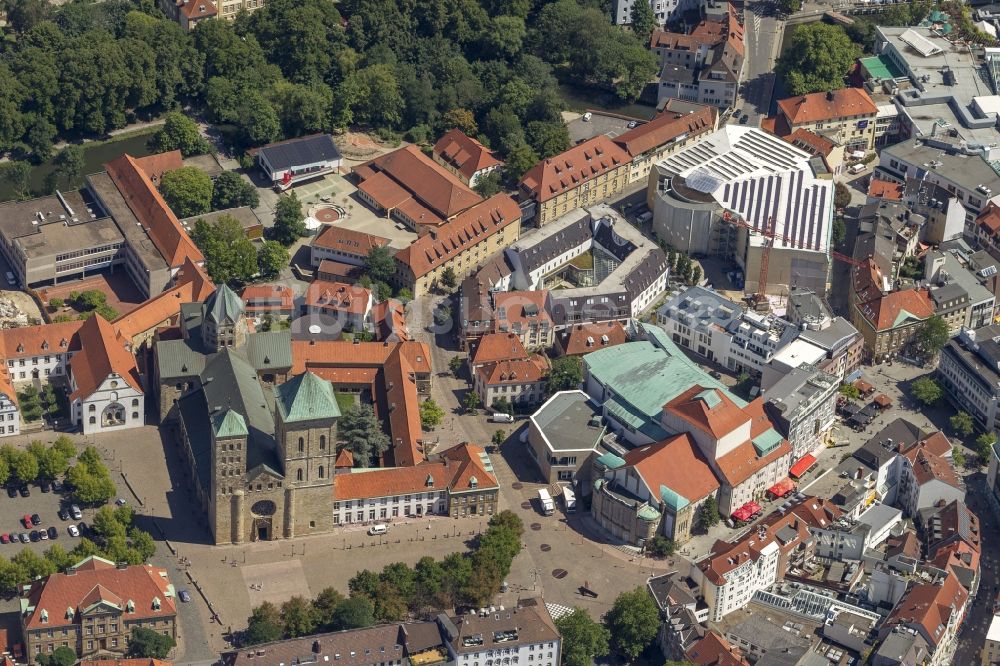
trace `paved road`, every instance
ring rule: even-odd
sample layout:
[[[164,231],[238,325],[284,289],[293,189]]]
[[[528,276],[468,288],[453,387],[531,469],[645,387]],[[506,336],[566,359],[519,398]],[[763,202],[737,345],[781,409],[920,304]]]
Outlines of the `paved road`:
[[[979,518],[982,537],[982,547],[980,563],[980,588],[968,611],[958,637],[958,646],[952,663],[959,664],[975,664],[980,662],[980,655],[993,615],[993,603],[997,593],[997,576],[1000,571],[1000,555],[997,548],[1000,543],[1000,530],[997,519],[989,505],[983,475],[978,473],[974,478],[967,479],[967,504]]]
[[[774,16],[772,5],[766,2],[755,2],[748,5],[745,15],[745,28],[746,60],[743,89],[737,102],[737,108],[742,108],[742,113],[749,115],[748,126],[759,126],[761,117],[767,115],[771,106],[775,83],[774,62],[778,54],[784,30],[784,23]]]

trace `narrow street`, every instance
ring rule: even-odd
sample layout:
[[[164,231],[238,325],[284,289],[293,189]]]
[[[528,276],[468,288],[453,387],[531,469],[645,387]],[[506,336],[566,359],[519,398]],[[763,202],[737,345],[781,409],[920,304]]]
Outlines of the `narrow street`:
[[[768,115],[771,106],[775,84],[774,66],[780,47],[784,32],[784,23],[774,15],[775,9],[771,2],[758,2],[746,3],[744,24],[746,51],[744,83],[736,104],[748,118],[748,126],[759,126],[762,117]]]
[[[981,534],[980,584],[977,596],[971,602],[958,637],[958,645],[954,659],[954,664],[971,664],[980,662],[980,655],[994,614],[994,604],[998,591],[997,577],[1000,572],[1000,557],[997,550],[1000,545],[1000,526],[995,515],[991,509],[983,473],[978,473],[967,478],[967,494],[966,501],[969,507],[979,518]]]

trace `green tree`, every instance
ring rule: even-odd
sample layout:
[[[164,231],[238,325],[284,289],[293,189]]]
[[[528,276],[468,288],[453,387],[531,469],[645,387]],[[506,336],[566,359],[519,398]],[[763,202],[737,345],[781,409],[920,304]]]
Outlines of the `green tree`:
[[[464,365],[464,361],[462,357],[458,356],[454,356],[449,359],[449,364],[448,362],[449,369],[455,377],[458,377]]]
[[[295,638],[313,633],[316,627],[315,617],[309,602],[301,596],[296,595],[284,602],[281,607],[284,635],[288,638]]]
[[[926,405],[931,405],[937,403],[943,395],[943,389],[935,380],[930,377],[926,376],[917,379],[912,382],[910,389],[913,396],[922,403]]]
[[[290,259],[288,250],[279,242],[272,240],[266,240],[257,252],[257,265],[260,276],[266,279],[272,279],[278,276],[281,271],[289,265]]]
[[[316,624],[316,629],[320,631],[330,631],[332,626],[334,614],[339,606],[345,601],[345,597],[333,587],[326,587],[311,601],[311,608]]]
[[[720,516],[717,504],[714,495],[709,495],[699,507],[696,516],[696,523],[703,531],[718,524],[720,520]]]
[[[612,607],[605,617],[605,623],[610,632],[614,648],[629,661],[635,661],[656,636],[659,626],[659,613],[655,603],[649,594],[641,587],[629,592],[624,592],[617,597]]]
[[[855,385],[851,384],[844,384],[840,386],[839,391],[841,394],[850,399],[858,399],[860,396],[860,391]]]
[[[531,147],[526,144],[520,144],[508,153],[506,157],[506,168],[509,179],[515,182],[520,181],[526,172],[536,165],[539,161],[538,155]]]
[[[79,181],[82,175],[84,164],[84,152],[81,146],[73,144],[69,144],[60,151],[55,157],[53,161],[54,167],[54,173],[60,182],[67,185],[71,185]]]
[[[461,108],[453,108],[443,114],[441,122],[443,131],[455,128],[469,136],[474,136],[478,130],[474,114],[467,109]]]
[[[564,356],[553,360],[548,376],[547,389],[549,393],[574,389],[578,387],[583,380],[581,359],[577,356]]]
[[[513,414],[513,406],[506,396],[502,396],[499,398],[494,400],[491,406],[494,411],[506,414]]]
[[[29,198],[31,194],[30,189],[30,184],[31,166],[27,162],[21,161],[12,161],[0,166],[3,180],[11,187],[17,199],[21,200]]]
[[[484,198],[488,198],[503,191],[501,171],[494,170],[481,176],[476,180],[476,184],[473,188],[475,192]]]
[[[558,154],[569,148],[570,144],[570,139],[567,125],[560,120],[555,121],[533,121],[528,123],[526,137],[529,144],[543,160]],[[643,3],[636,3],[637,7]]]
[[[182,167],[163,174],[160,183],[160,190],[167,203],[178,217],[183,218],[208,213],[211,209],[213,186],[211,178],[205,173],[196,167]]]
[[[792,14],[798,12],[801,8],[801,0],[778,0],[778,6],[782,13],[786,15]]]
[[[71,495],[77,503],[88,505],[103,504],[115,495],[115,486],[106,467],[101,461],[98,453],[94,447],[89,446],[78,456],[76,464],[69,469],[66,475],[66,481],[71,490]]]
[[[702,268],[698,265],[692,265],[689,281],[689,284],[693,285],[697,285],[701,281],[702,275]]]
[[[364,404],[357,404],[343,413],[337,424],[338,437],[352,453],[356,464],[361,467],[370,467],[389,448],[390,442],[388,437],[383,431],[380,423],[370,405]]]
[[[667,557],[671,556],[676,552],[677,546],[676,542],[661,535],[657,535],[647,543],[647,551],[652,555],[658,557]]]
[[[966,458],[964,453],[962,449],[957,446],[953,446],[952,451],[952,459],[957,467],[965,467],[966,463]]]
[[[130,638],[128,653],[130,657],[139,658],[165,659],[176,644],[174,639],[155,630],[142,627],[134,627]]]
[[[567,666],[592,666],[597,658],[605,657],[609,651],[610,632],[607,628],[592,619],[587,612],[579,608],[574,608],[572,612],[563,616],[556,620],[555,624],[562,638],[562,665]]]
[[[950,418],[950,424],[953,430],[960,436],[964,437],[972,434],[975,428],[975,423],[971,416],[966,411],[960,411]]]
[[[834,217],[831,233],[832,241],[835,246],[838,246],[845,240],[847,231],[845,222],[842,216],[838,215]]]
[[[199,218],[195,223],[192,238],[205,257],[206,270],[214,283],[232,283],[249,281],[257,271],[261,269],[258,253],[253,244],[247,237],[239,221],[230,215],[224,213],[213,224]],[[261,253],[271,254],[271,250],[266,250],[266,245],[261,249]]]
[[[470,390],[465,395],[462,402],[466,412],[470,414],[475,414],[481,403],[479,395],[474,391]]]
[[[368,627],[373,625],[375,621],[374,604],[365,596],[351,596],[340,604],[333,614],[331,629],[336,631]]]
[[[244,634],[244,642],[248,645],[255,645],[280,640],[283,636],[283,622],[278,608],[270,602],[266,601],[260,605],[254,608],[248,620],[248,627]]]
[[[441,276],[441,284],[446,290],[450,291],[456,288],[457,284],[457,277],[454,270],[451,266],[447,266]]]
[[[498,448],[503,445],[506,440],[507,436],[504,430],[498,430],[493,433],[491,441],[492,445]]]
[[[378,63],[358,70],[354,76],[354,82],[359,92],[358,101],[352,108],[355,117],[359,122],[371,124],[376,127],[390,127],[398,125],[401,121],[405,103],[402,97],[398,81],[390,65]]]
[[[210,146],[208,142],[202,135],[198,123],[179,112],[171,112],[165,115],[164,125],[153,136],[150,140],[150,145],[154,152],[166,152],[179,149],[184,157],[203,154],[209,152]]]
[[[275,221],[273,229],[274,239],[286,247],[290,246],[307,233],[305,225],[305,217],[302,211],[302,206],[295,192],[280,197],[275,207]]]
[[[23,484],[31,483],[37,479],[39,472],[39,467],[38,460],[32,455],[29,452],[5,447],[4,451],[10,470],[12,476]]]
[[[53,651],[51,655],[39,655],[39,663],[43,666],[73,666],[78,660],[75,651],[65,646],[60,646]]]
[[[632,7],[631,14],[631,23],[634,34],[641,39],[648,41],[653,32],[658,25],[650,3],[646,2],[635,2]]]
[[[243,179],[238,173],[231,171],[225,171],[216,177],[213,187],[211,206],[213,210],[221,210],[245,206],[256,208],[259,204],[259,196],[255,187],[248,181]]]
[[[843,183],[837,182],[835,185],[834,203],[836,208],[844,209],[851,204],[851,196],[849,188]]]
[[[923,326],[918,335],[918,339],[924,352],[930,356],[935,356],[948,341],[950,336],[947,323],[940,315],[933,315],[925,321]]]
[[[793,96],[822,91],[838,90],[844,86],[844,80],[856,58],[861,55],[861,49],[851,41],[840,27],[823,23],[810,23],[795,27],[789,46],[783,52],[776,66],[776,72],[785,78],[786,86]]]
[[[997,440],[996,434],[992,432],[984,432],[979,435],[976,440],[977,452],[983,464],[988,464]]]
[[[429,398],[419,404],[420,415],[422,427],[429,430],[434,428],[442,422],[444,414],[444,410],[432,399]]]
[[[364,269],[365,275],[374,282],[388,282],[395,273],[395,263],[393,251],[387,246],[373,247],[364,260]]]

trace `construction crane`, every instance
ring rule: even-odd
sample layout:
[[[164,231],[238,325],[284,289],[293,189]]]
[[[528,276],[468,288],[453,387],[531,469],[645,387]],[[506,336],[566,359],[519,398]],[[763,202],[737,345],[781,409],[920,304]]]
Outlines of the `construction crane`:
[[[792,239],[775,231],[775,218],[771,215],[760,229],[755,228],[740,216],[726,210],[723,214],[723,220],[736,226],[744,228],[753,233],[759,233],[765,237],[756,293],[751,297],[756,309],[760,310],[767,303],[766,296],[766,290],[768,274],[770,253],[775,241],[779,239],[795,248],[796,242]],[[837,252],[831,251],[831,258],[856,266],[864,266],[864,263]]]

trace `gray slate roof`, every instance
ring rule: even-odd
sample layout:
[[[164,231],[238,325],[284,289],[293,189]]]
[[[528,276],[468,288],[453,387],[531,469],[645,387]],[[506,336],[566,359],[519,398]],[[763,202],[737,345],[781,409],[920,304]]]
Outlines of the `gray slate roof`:
[[[258,151],[265,156],[274,171],[281,171],[296,166],[311,164],[323,161],[339,160],[341,156],[333,141],[332,135],[324,134],[318,134],[263,147]]]

